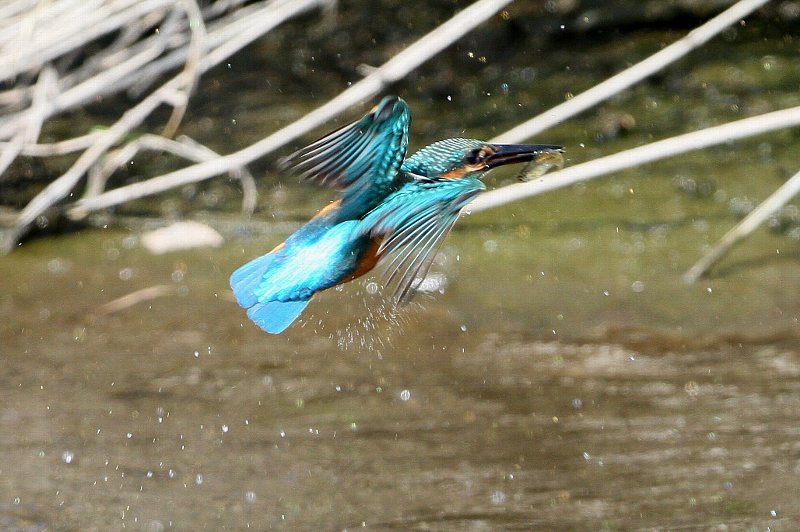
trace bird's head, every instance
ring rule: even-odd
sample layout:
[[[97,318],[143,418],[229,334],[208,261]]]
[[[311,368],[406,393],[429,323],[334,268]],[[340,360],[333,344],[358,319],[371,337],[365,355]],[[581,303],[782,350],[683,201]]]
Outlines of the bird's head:
[[[497,144],[473,139],[451,138],[436,142],[418,151],[403,162],[402,170],[418,178],[433,180],[450,179],[458,179],[466,177],[481,177],[486,172],[494,168],[508,164],[535,161],[544,156],[551,156],[555,153],[561,153],[563,147],[555,145],[529,144]]]

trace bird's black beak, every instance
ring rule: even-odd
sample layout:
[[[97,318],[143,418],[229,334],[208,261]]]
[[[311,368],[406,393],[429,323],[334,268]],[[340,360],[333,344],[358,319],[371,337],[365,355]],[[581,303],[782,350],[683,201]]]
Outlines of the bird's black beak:
[[[524,162],[537,161],[541,158],[548,158],[554,155],[563,153],[563,147],[556,145],[532,144],[489,144],[494,153],[489,154],[486,160],[487,168],[490,169],[509,164]]]

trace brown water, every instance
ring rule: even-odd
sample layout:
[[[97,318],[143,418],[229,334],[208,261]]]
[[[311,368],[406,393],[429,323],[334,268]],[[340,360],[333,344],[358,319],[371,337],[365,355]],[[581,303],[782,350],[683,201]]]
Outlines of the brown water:
[[[800,267],[800,247],[790,211],[784,212],[787,232],[757,231],[707,279],[689,287],[679,276],[737,220],[732,212],[743,202],[763,199],[800,165],[796,135],[785,132],[652,165],[465,219],[450,237],[434,271],[444,288],[394,318],[366,280],[320,295],[301,322],[279,337],[255,329],[232,300],[226,279],[236,266],[272,247],[287,235],[283,225],[267,236],[247,237],[229,229],[223,248],[151,256],[140,247],[137,230],[101,229],[31,240],[0,263],[4,289],[0,299],[0,529],[23,530],[371,529],[673,529],[794,530],[800,527]],[[748,110],[797,105],[798,44],[761,40],[757,32],[747,40],[725,39],[661,81],[638,88],[603,108],[635,115],[638,125],[628,136],[601,138],[604,121],[592,115],[557,128],[537,140],[566,144],[571,164],[679,131],[744,116]],[[399,86],[415,110],[414,144],[422,144],[464,127],[474,136],[506,130],[519,120],[518,112],[504,111],[502,96],[485,96],[486,106],[465,115],[452,103]],[[264,179],[259,219],[296,222],[328,198],[291,183],[280,189]],[[165,295],[104,316],[101,306],[125,294],[161,284]],[[196,214],[222,228],[243,222],[232,208]],[[217,183],[201,189],[199,197],[235,197],[235,189]],[[756,74],[731,83],[728,61]],[[266,134],[251,114],[241,138]],[[593,52],[603,58],[614,45],[594,44]],[[261,90],[242,93],[242,101],[265,97]],[[671,35],[642,36],[645,44]],[[514,176],[498,173],[492,185]]]

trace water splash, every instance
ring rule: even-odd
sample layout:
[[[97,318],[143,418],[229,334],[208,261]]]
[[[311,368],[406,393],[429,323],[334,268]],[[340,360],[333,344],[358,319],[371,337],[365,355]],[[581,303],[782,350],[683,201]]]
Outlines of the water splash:
[[[430,303],[436,300],[437,296],[445,293],[458,260],[458,250],[446,245],[433,259],[431,268],[425,275],[414,281],[415,297],[412,301],[398,306],[391,297],[392,289],[381,282],[380,276],[367,276],[355,282],[337,286],[334,290],[318,294],[315,305],[318,310],[309,313],[302,326],[313,328],[315,333],[336,341],[338,348],[344,352],[354,348],[360,352],[373,353],[378,359],[382,359],[381,350],[392,345],[394,339],[400,337],[407,328],[414,325]],[[318,309],[327,308],[343,309],[341,315],[334,315],[332,310],[322,311]],[[319,312],[326,312],[322,317]]]

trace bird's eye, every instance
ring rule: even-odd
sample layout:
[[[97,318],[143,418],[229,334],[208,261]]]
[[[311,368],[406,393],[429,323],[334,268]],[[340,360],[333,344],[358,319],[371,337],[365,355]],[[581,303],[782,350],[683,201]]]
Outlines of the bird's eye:
[[[466,160],[469,164],[479,164],[485,161],[489,154],[486,149],[482,148],[473,150],[467,155]]]

